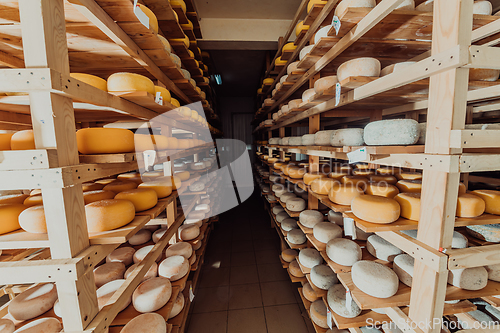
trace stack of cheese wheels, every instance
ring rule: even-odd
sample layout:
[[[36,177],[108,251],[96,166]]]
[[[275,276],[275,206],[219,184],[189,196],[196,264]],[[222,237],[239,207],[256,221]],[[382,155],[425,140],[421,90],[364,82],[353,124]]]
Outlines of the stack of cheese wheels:
[[[419,221],[420,209],[421,194],[418,192],[413,193],[411,192],[404,192],[396,195],[394,198],[400,205],[400,215],[405,218],[412,220]],[[458,212],[458,206],[457,209]]]
[[[400,205],[396,200],[389,198],[379,196],[367,195],[361,195],[354,198],[351,202],[351,208],[354,215],[359,218],[369,222],[381,224],[391,223],[397,220],[400,215]]]
[[[380,61],[374,58],[364,57],[350,60],[342,64],[338,67],[337,74],[338,81],[342,84],[342,81],[350,77],[362,76],[369,77],[379,77],[381,69]],[[337,8],[340,7],[340,3]]]
[[[125,272],[126,268],[124,264],[120,262],[109,262],[111,263],[106,263],[97,267],[93,272],[96,286],[98,288],[109,282],[119,279],[123,279]]]
[[[106,258],[106,262],[109,263],[114,262],[118,262],[122,263],[126,266],[128,266],[133,263],[133,259],[134,253],[137,251],[131,247],[122,247],[115,250],[109,254]]]
[[[322,195],[328,195],[331,189],[334,185],[338,185],[338,181],[335,180],[330,178],[322,177],[324,178],[317,178],[310,182],[310,188],[314,193]]]
[[[154,207],[158,202],[158,197],[155,191],[151,189],[142,188],[136,189],[125,191],[119,192],[121,193],[116,194],[115,199],[127,200],[133,203],[136,212],[147,210]]]
[[[0,235],[11,232],[17,230],[21,228],[19,221],[19,216],[27,207],[21,203],[0,203],[0,221],[3,221],[0,225]],[[23,199],[23,196],[18,198],[19,201]],[[15,202],[15,197],[10,198]]]
[[[109,128],[87,128],[78,130],[76,134],[78,151],[82,154],[103,154],[124,153],[133,152],[135,148],[134,139],[134,133],[127,129]]]
[[[362,256],[362,251],[360,246],[354,241],[343,238],[334,238],[327,243],[326,247],[326,251],[327,255],[331,260],[340,265],[349,267],[353,265],[357,262],[361,260]]]
[[[392,262],[395,257],[403,253],[403,251],[378,235],[372,235],[368,237],[367,242],[366,248],[370,254],[377,258],[381,260]]]
[[[181,279],[189,273],[190,267],[188,260],[184,257],[179,255],[175,255],[167,258],[161,262],[158,268],[158,275],[167,278],[171,281],[176,281]]]
[[[367,145],[411,145],[416,144],[420,136],[420,129],[417,121],[410,119],[393,119],[391,120],[384,120],[372,122],[365,126],[363,135],[364,141]]]
[[[103,232],[119,228],[131,222],[135,217],[135,208],[133,202],[126,200],[110,199],[108,200],[103,200],[90,203],[85,206],[85,210],[87,221],[87,225],[89,233]]]
[[[172,292],[172,287],[169,279],[162,277],[154,277],[143,282],[133,291],[132,302],[134,307],[137,311],[142,313],[153,312],[165,306],[170,299]]]
[[[399,284],[398,276],[388,267],[376,262],[363,260],[357,262],[352,266],[351,273],[352,280],[358,289],[371,296],[379,298],[386,298],[394,296],[398,290]]]
[[[34,134],[33,130],[23,130],[21,131],[16,132],[11,136],[10,141],[10,146],[11,150],[29,150],[36,149],[35,143]]]
[[[357,186],[346,184],[342,184],[340,185],[333,185],[328,195],[329,200],[337,204],[344,205],[351,205],[352,200],[357,197],[363,195],[364,191]]]
[[[26,290],[15,297],[9,304],[8,311],[10,315],[13,318],[20,321],[29,320],[41,315],[52,308],[57,299],[57,295],[56,286],[50,282],[45,284],[39,284]]]
[[[137,316],[128,322],[122,329],[120,333],[167,333],[167,324],[163,316],[156,313],[146,313]]]

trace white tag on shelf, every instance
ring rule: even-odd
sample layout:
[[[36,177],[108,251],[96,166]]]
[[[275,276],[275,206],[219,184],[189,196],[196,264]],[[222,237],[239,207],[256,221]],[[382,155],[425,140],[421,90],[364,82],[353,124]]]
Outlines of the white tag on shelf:
[[[338,35],[339,29],[340,31],[341,23],[341,22],[339,18],[336,15],[333,17],[332,24],[336,32],[336,35]]]
[[[366,161],[368,158],[366,147],[364,147],[349,153],[347,153],[347,156],[349,160],[349,164],[356,163],[362,161]]]
[[[146,150],[143,152],[144,162],[144,167],[148,172],[150,167],[154,166],[156,158],[156,151],[154,150]]]
[[[149,29],[150,28],[149,23],[149,18],[141,9],[138,4],[138,0],[134,0],[134,10],[133,8],[134,13],[138,19],[145,27]]]
[[[341,93],[341,87],[340,83],[337,83],[336,85],[335,102],[335,106],[336,106],[340,103]]]
[[[327,324],[330,329],[333,329],[332,315],[330,310],[331,309],[327,308]]]
[[[355,229],[354,224],[354,219],[345,217],[343,218],[344,230],[344,235],[347,236],[353,236],[354,230]]]
[[[163,99],[161,95],[161,92],[156,92],[155,98],[155,102],[160,105],[163,105]]]
[[[352,300],[352,295],[349,289],[347,289],[346,292],[346,307],[349,312],[352,306],[352,304],[353,298]]]
[[[189,291],[189,295],[190,301],[191,303],[194,299],[195,297],[192,286],[191,284]]]

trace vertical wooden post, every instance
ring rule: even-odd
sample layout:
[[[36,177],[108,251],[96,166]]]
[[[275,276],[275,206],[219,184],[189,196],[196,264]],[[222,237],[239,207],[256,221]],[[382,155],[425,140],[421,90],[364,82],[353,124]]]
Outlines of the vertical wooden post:
[[[280,127],[279,130],[279,134],[280,138],[286,137],[285,136],[285,127]],[[285,152],[282,150],[279,151],[279,156],[280,160],[284,162],[285,156]]]
[[[429,104],[427,118],[427,131],[425,149],[426,153],[439,154],[452,154],[461,153],[460,149],[450,149],[450,138],[451,130],[465,128],[466,100],[468,85],[468,69],[456,68],[430,77]],[[451,247],[452,238],[455,221],[456,205],[458,193],[459,173],[449,173],[427,170],[423,173],[423,182],[420,218],[417,239],[437,249]],[[442,319],[447,282],[448,271],[442,272],[433,271],[420,261],[416,261],[415,264],[409,316],[416,323],[427,333],[436,333],[441,331],[441,325],[426,326],[436,318]],[[468,47],[471,42],[472,20],[472,0],[439,0],[434,2],[432,53],[436,54],[449,49],[457,45],[463,46],[464,52],[468,52]],[[455,165],[458,170],[458,158],[455,158]]]
[[[320,130],[320,114],[309,117],[309,134],[314,134]],[[319,156],[315,156],[309,155],[309,172],[312,173],[319,172]],[[319,200],[314,196],[313,196],[311,192],[308,192],[308,209],[317,210],[319,206]]]

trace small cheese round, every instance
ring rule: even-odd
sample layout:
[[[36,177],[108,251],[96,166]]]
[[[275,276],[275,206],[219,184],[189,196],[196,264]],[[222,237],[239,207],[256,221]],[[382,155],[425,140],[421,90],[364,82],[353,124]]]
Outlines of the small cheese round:
[[[456,287],[467,290],[480,290],[486,287],[488,279],[488,274],[487,270],[483,267],[475,267],[471,268],[459,269],[449,271],[448,283]]]
[[[111,191],[101,190],[96,190],[94,191],[87,191],[83,193],[84,203],[87,204],[97,201],[109,199],[114,199],[114,198],[116,194],[115,193]]]
[[[291,275],[295,276],[296,277],[304,277],[304,275],[297,261],[298,260],[295,260],[291,261],[288,268]]]
[[[322,264],[323,260],[320,254],[316,249],[310,248],[307,248],[300,250],[299,254],[298,259],[301,265],[306,267],[308,268],[312,268],[317,265]]]
[[[283,211],[281,212],[276,215],[276,219],[278,223],[280,223],[284,220],[290,218],[290,217],[286,211]]]
[[[287,68],[287,74],[289,75],[295,72],[303,73],[305,71],[303,70],[298,68],[298,63],[299,65],[300,61],[296,61],[291,63],[290,63]],[[310,26],[306,26],[308,30],[308,28]],[[296,26],[299,27],[299,25]],[[301,23],[300,21],[299,24]],[[302,26],[304,26],[303,24]]]
[[[153,263],[144,276],[142,280],[143,281],[145,281],[152,278],[157,276],[158,274],[158,266],[156,262],[153,262]],[[138,263],[131,265],[125,272],[124,277],[125,279],[129,279],[128,278],[139,264],[140,263]]]
[[[147,182],[139,184],[137,188],[144,189],[151,189],[155,191],[157,195],[158,198],[163,198],[167,197],[172,193],[173,187],[171,182],[169,181],[150,181],[152,182]]]
[[[490,190],[475,190],[469,193],[477,196],[484,200],[485,204],[485,212],[491,214],[500,215],[500,191]]]
[[[361,310],[355,302],[351,302],[350,306],[351,307],[347,308],[346,295],[346,290],[342,284],[337,284],[328,289],[327,297],[327,301],[330,309],[338,315],[345,318],[354,318],[358,316],[361,312]]]
[[[78,150],[81,154],[110,154],[134,152],[135,150],[134,137],[134,133],[128,129],[110,128],[85,128],[77,131],[76,135]]]
[[[477,217],[483,214],[485,210],[485,201],[478,196],[471,194],[459,194],[458,196],[456,212],[456,216],[470,218]]]
[[[351,266],[362,259],[362,251],[359,245],[355,242],[351,240],[343,238],[336,238],[329,241],[326,246],[326,251],[327,255],[331,260],[340,265],[345,266]]]
[[[0,151],[11,150],[11,137],[12,137],[14,133],[0,133]]]
[[[351,203],[351,208],[354,215],[359,218],[369,222],[381,224],[391,223],[397,220],[400,215],[400,206],[396,200],[389,198],[379,196],[365,195],[361,195],[354,198]]]
[[[322,93],[326,90],[334,88],[335,86],[338,82],[337,76],[329,76],[318,79],[314,84],[314,89],[317,94]]]
[[[23,130],[21,131],[16,132],[11,136],[10,143],[11,150],[31,150],[36,149],[33,130]],[[132,150],[130,151],[133,151],[133,147]]]
[[[394,296],[397,293],[399,285],[399,280],[397,274],[386,266],[372,261],[363,260],[357,262],[352,266],[351,275],[353,283],[363,292],[371,296],[379,298],[386,298]]]
[[[292,244],[298,245],[302,244],[306,242],[306,237],[302,230],[298,229],[294,229],[288,232],[286,237],[289,243],[290,242]]]
[[[298,252],[296,250],[290,249],[286,249],[282,251],[281,256],[283,260],[289,263],[293,261],[298,256]]]
[[[341,178],[341,183],[343,184],[361,187],[361,188],[365,188],[367,183],[368,183],[368,178],[361,176],[352,175],[347,175]]]
[[[322,177],[324,178],[318,178],[313,180],[310,184],[311,189],[314,193],[322,195],[328,195],[328,194],[330,190],[333,186],[338,184],[338,181],[335,180],[330,178]]]
[[[62,329],[62,325],[58,319],[54,318],[42,318],[33,321],[23,326],[14,332],[19,333],[59,333]]]
[[[307,102],[311,101],[311,99],[315,96],[315,92],[314,88],[310,88],[312,89],[307,89],[307,90],[303,92],[302,96],[302,100],[303,102]]]
[[[167,333],[167,324],[163,316],[156,313],[146,313],[138,316],[129,321],[122,329],[120,333]]]
[[[15,326],[13,322],[11,320],[7,319],[0,319],[0,332],[3,333],[13,333],[15,330]]]
[[[298,109],[299,107],[302,103],[302,99],[294,99],[289,102],[288,105],[289,110],[291,110]]]
[[[412,286],[412,282],[414,267],[414,258],[407,254],[400,254],[394,258],[393,268],[394,272],[398,275],[399,280],[406,285],[410,287]]]
[[[308,282],[306,282],[303,286],[303,287],[302,291],[304,296],[308,301],[313,302],[314,302],[319,299],[319,298],[314,290]]]
[[[132,264],[135,251],[136,250],[131,247],[122,247],[117,249],[112,252],[106,257],[106,261],[107,263],[118,262],[122,263],[126,266]]]
[[[150,253],[154,246],[153,245],[149,245],[141,248],[136,251],[133,256],[133,261],[134,263],[138,263],[144,260],[146,256]],[[159,261],[160,257],[155,260]]]
[[[329,200],[337,204],[344,205],[351,205],[351,201],[355,198],[364,194],[363,190],[356,186],[346,184],[337,185],[332,187],[328,195]]]
[[[340,65],[337,70],[337,76],[340,83],[345,79],[349,77],[358,76],[375,77],[379,77],[381,69],[380,61],[374,58],[367,57],[363,57],[350,60]],[[340,5],[337,6],[337,10]]]
[[[22,229],[30,233],[47,233],[46,219],[43,206],[32,206],[22,211],[19,215],[19,224]]]
[[[288,175],[290,178],[297,179],[301,179],[307,171],[307,169],[303,168],[289,168],[288,171]]]
[[[140,230],[134,235],[128,241],[130,245],[140,245],[146,243],[150,240],[151,240],[152,232],[146,229],[141,229],[143,230]]]
[[[291,218],[290,218],[283,220],[281,223],[281,228],[285,231],[287,232],[292,230],[294,229],[298,229],[299,227],[296,220]]]
[[[124,278],[125,269],[126,269],[124,264],[120,262],[110,262],[99,266],[93,271],[95,282],[96,287],[98,288],[107,283],[111,281]]]
[[[416,62],[413,61],[409,61],[405,62],[402,62],[394,64],[387,66],[381,70],[380,77],[381,77],[403,70],[403,69],[412,65]],[[415,1],[413,0],[406,0],[409,1]],[[401,5],[402,5],[405,3],[403,2]]]
[[[328,221],[329,221],[338,225],[342,226],[343,224],[343,217],[342,213],[333,211],[334,210],[330,210],[327,215]]]
[[[142,91],[146,91],[153,95],[155,94],[154,83],[148,78],[142,75],[133,73],[125,73],[115,73],[108,77],[107,83],[107,87],[109,92],[127,92]]]
[[[367,238],[366,248],[370,254],[377,258],[381,260],[388,261],[392,262],[396,256],[403,253],[403,251],[389,242],[383,238],[377,235],[372,235]]]
[[[187,225],[183,225],[178,228],[179,238],[183,241],[187,241],[192,240],[196,238],[200,235],[200,228],[195,224],[189,224]]]
[[[302,137],[290,137],[289,141],[289,145],[294,146],[301,146],[302,144]]]
[[[411,145],[416,144],[420,136],[420,131],[418,122],[412,119],[393,119],[389,120],[382,120],[369,123],[364,129],[364,142],[368,145]]]
[[[312,321],[317,325],[323,328],[328,329],[327,316],[327,310],[325,305],[322,299],[321,299],[312,303],[310,309],[310,316]]]
[[[402,171],[395,174],[395,175],[398,180],[422,180],[422,173],[418,172],[410,172]]]
[[[307,145],[305,146],[314,145],[315,135],[316,134],[307,134],[302,136],[302,145]]]
[[[331,146],[359,146],[363,145],[364,140],[363,135],[364,130],[359,128],[348,128],[346,129],[340,129],[333,132],[330,142]]]
[[[400,206],[400,215],[405,218],[412,220],[419,221],[420,214],[421,200],[421,193],[400,193],[394,197]]]
[[[9,304],[8,311],[13,318],[20,321],[31,319],[41,315],[52,308],[58,297],[55,284],[51,283],[46,283],[37,285],[26,290],[15,297],[11,301]]]
[[[500,264],[497,264],[493,265],[489,265],[485,266],[486,271],[487,269],[488,275],[488,279],[496,282],[500,282]]]
[[[141,313],[153,312],[163,307],[170,299],[172,292],[172,285],[168,278],[160,277],[154,277],[143,282],[134,290],[132,297],[132,302],[135,309]]]
[[[341,238],[343,234],[342,228],[335,224],[330,222],[320,222],[314,226],[313,231],[314,238],[321,242],[326,244],[331,240],[337,238]]]
[[[178,293],[178,295],[172,307],[172,309],[169,315],[168,319],[174,318],[176,316],[183,310],[185,303],[185,299],[183,293]]]
[[[25,200],[29,197],[29,195],[23,194],[13,194],[9,195],[6,195],[0,196],[0,205],[7,204],[23,204]]]
[[[193,253],[193,249],[191,244],[186,242],[180,242],[169,246],[165,251],[165,257],[167,258],[173,256],[182,256],[187,259],[191,257]]]
[[[119,228],[131,222],[135,217],[135,208],[133,203],[127,200],[110,199],[108,200],[103,200],[94,202],[86,205],[85,208],[85,212],[87,221],[87,225],[89,233],[102,232]]]
[[[280,196],[280,200],[284,203],[285,203],[289,200],[297,197],[296,196],[294,193],[287,192],[289,193],[285,193]]]
[[[422,181],[420,180],[399,180],[396,185],[400,191],[401,192],[416,193],[420,193],[422,188]]]
[[[126,180],[115,180],[104,186],[103,190],[115,192],[113,193],[117,194],[121,192],[136,189],[138,186],[138,184],[132,181]]]
[[[471,68],[469,71],[469,81],[485,81],[494,82],[499,79],[500,74],[500,70],[493,69],[489,69]]]
[[[316,145],[323,146],[330,146],[331,142],[331,138],[333,134],[336,131],[332,130],[325,130],[323,131],[319,131],[315,133],[315,140],[314,144]]]
[[[167,258],[161,262],[158,268],[158,275],[170,279],[170,281],[176,281],[182,278],[189,273],[190,267],[188,260],[182,256],[174,256]]]
[[[292,198],[287,201],[286,206],[287,209],[293,212],[299,212],[303,211],[306,207],[306,202],[304,199],[300,198]]]
[[[32,195],[26,198],[23,203],[24,205],[25,206],[30,207],[32,206],[43,205],[43,198],[41,194],[37,194],[39,195]]]
[[[306,211],[302,211],[299,215],[299,222],[304,226],[310,228],[314,228],[315,225],[323,221],[324,221],[324,214],[316,210],[304,210]]]
[[[272,209],[273,214],[277,215],[278,214],[282,212],[284,212],[284,211],[283,207],[282,207],[278,205],[276,207],[275,205]]]
[[[314,47],[315,45],[313,44],[311,45],[306,46],[300,51],[299,56],[299,60],[301,60],[302,61],[311,51]]]
[[[17,230],[21,228],[19,219],[20,215],[27,207],[21,204],[0,204],[0,221],[2,221],[0,224],[0,235],[11,232]],[[27,214],[30,218],[34,214]]]
[[[371,183],[367,183],[365,190],[365,193],[369,195],[373,195],[385,197],[390,198],[394,198],[399,192],[398,188],[385,182],[375,183],[370,182]]]
[[[382,175],[376,174],[378,175],[370,174],[372,175],[367,175],[368,180],[375,183],[384,183],[392,185],[394,185],[398,182],[397,178],[391,175]]]
[[[331,288],[335,284],[338,282],[337,276],[336,275],[331,268],[325,265],[319,264],[311,268],[310,277],[312,284],[318,288],[323,290],[327,290]]]

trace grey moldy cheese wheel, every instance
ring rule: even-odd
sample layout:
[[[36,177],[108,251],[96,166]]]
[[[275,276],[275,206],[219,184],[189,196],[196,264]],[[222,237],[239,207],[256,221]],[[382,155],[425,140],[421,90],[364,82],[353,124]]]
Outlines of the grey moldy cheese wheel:
[[[449,271],[448,279],[448,283],[459,288],[467,290],[480,290],[486,287],[488,279],[488,274],[487,270],[483,267],[475,267],[473,268],[469,268],[453,270]]]
[[[323,290],[327,290],[333,286],[338,280],[336,275],[330,267],[325,265],[317,265],[312,268],[310,273],[310,277],[312,284],[318,288]]]
[[[196,182],[195,182],[188,187],[191,192],[195,192],[202,191],[205,189],[205,184],[202,182],[198,182],[200,181]]]
[[[362,256],[362,251],[360,246],[355,242],[351,240],[343,238],[337,238],[329,241],[326,246],[326,252],[328,257],[337,264],[349,267],[353,265],[357,262],[361,260]]]
[[[392,262],[395,257],[403,253],[403,251],[378,235],[370,235],[367,240],[366,247],[369,253],[375,257],[379,259]]]
[[[316,133],[315,134],[315,139],[314,143],[315,145],[324,146],[330,146],[331,138],[335,130],[325,130],[323,131],[319,131]]]
[[[134,253],[136,252],[134,248],[128,247],[122,247],[115,250],[109,254],[106,258],[106,262],[120,262],[127,266],[131,264],[132,264],[133,260]]]
[[[351,275],[353,283],[363,292],[371,296],[379,298],[386,298],[394,296],[397,293],[399,285],[399,279],[395,272],[389,268],[381,264],[371,261],[362,260],[357,262],[352,266]]]
[[[310,316],[312,321],[317,325],[321,327],[326,329],[328,328],[327,319],[327,311],[326,306],[321,298],[311,304],[310,311]]]
[[[120,279],[109,282],[97,289],[96,293],[97,297],[98,305],[100,311],[108,302],[117,290],[122,286],[125,281],[124,279]],[[123,311],[132,301],[132,296],[123,303],[122,307],[119,312]]]
[[[284,249],[286,250],[282,251],[281,256],[283,260],[289,263],[293,261],[298,256],[298,252],[296,250],[290,249]]]
[[[308,268],[312,268],[317,265],[322,264],[323,260],[320,254],[316,249],[310,248],[306,248],[301,250],[300,250],[298,258],[301,264],[306,267]]]
[[[274,206],[272,209],[273,214],[275,214],[275,215],[280,213],[284,211],[284,209],[280,206]]]
[[[281,198],[281,196],[288,192],[286,188],[282,185],[280,183],[281,187],[282,188],[277,187],[275,191],[274,189],[273,191],[276,197]],[[283,208],[279,206],[274,206],[283,209],[282,211],[284,210]],[[276,212],[275,214],[277,214]]]
[[[289,210],[293,212],[299,212],[303,211],[306,207],[306,202],[304,199],[300,198],[292,198],[288,200],[287,199],[286,208]]]
[[[158,268],[158,272],[159,276],[166,277],[172,281],[176,281],[182,278],[189,273],[190,267],[189,263],[187,259],[181,256],[173,256],[168,258],[167,258],[161,262]]]
[[[307,134],[302,136],[302,145],[311,146],[309,145],[314,145],[315,139],[315,134]]]
[[[274,145],[278,144],[278,142],[280,138],[270,138],[268,141],[269,144]]]
[[[289,141],[290,137],[283,137],[282,139],[281,137],[280,145],[289,145]],[[273,163],[277,161],[277,157],[276,159]]]
[[[130,245],[139,245],[143,244],[147,242],[151,239],[151,231],[150,231],[146,229],[141,229],[143,230],[140,230],[134,235],[128,241]]]
[[[327,217],[329,221],[338,225],[343,226],[343,217],[342,213],[333,211],[334,210],[330,210],[328,213]]]
[[[355,302],[351,302],[350,308],[347,308],[346,297],[346,290],[342,284],[337,284],[328,289],[327,297],[327,301],[330,308],[333,311],[338,315],[345,318],[354,318],[358,316],[361,312],[361,310]]]
[[[406,285],[410,287],[412,286],[412,281],[414,269],[414,258],[407,254],[400,254],[394,258],[393,268],[394,272],[398,275],[399,280]]]
[[[7,319],[0,319],[0,333],[13,333],[15,330],[15,326],[14,324],[11,320]]]
[[[308,282],[306,282],[303,286],[303,287],[302,291],[304,296],[308,301],[313,302],[319,299],[319,298],[314,290]]]
[[[276,218],[277,222],[281,223],[284,220],[290,218],[290,217],[286,211],[283,211],[279,213],[276,216]]]
[[[419,140],[420,132],[419,123],[412,119],[394,119],[390,120],[385,120],[370,122],[364,129],[364,142],[368,145],[410,145],[415,144]]]
[[[290,262],[289,266],[289,270],[290,274],[296,277],[304,277],[304,275],[300,268],[300,267],[297,261],[295,260],[294,260]]]
[[[144,276],[142,280],[143,281],[144,281],[157,276],[158,274],[158,266],[156,262],[153,262],[153,263]],[[140,263],[138,263],[130,266],[126,271],[124,275],[124,278],[127,279],[132,273],[139,264]]]
[[[302,137],[291,137],[289,140],[289,145],[294,146],[298,146],[302,145]]]
[[[323,221],[324,221],[324,214],[316,210],[303,210],[299,215],[299,222],[304,226],[310,228],[312,228],[317,224]]]
[[[169,246],[165,251],[165,257],[169,257],[178,255],[182,256],[187,259],[188,259],[192,256],[193,252],[192,246],[190,243],[184,242],[180,242]]]
[[[169,300],[171,296],[172,288],[170,280],[163,277],[154,277],[156,278],[149,279],[141,283],[134,291],[132,297],[132,304],[137,311],[142,313],[153,312],[163,307]]]
[[[288,232],[286,237],[289,242],[293,244],[299,245],[302,244],[306,242],[306,237],[302,230],[298,229],[294,229]]]
[[[363,136],[363,129],[357,128],[349,128],[347,129],[340,129],[333,132],[330,142],[331,146],[362,146],[364,141]]]
[[[294,229],[298,229],[299,227],[296,220],[292,219],[293,218],[289,218],[284,220],[281,222],[281,227],[283,230],[288,232],[289,231]]]
[[[169,315],[168,319],[174,318],[176,316],[181,312],[184,307],[185,303],[185,299],[183,293],[178,293],[178,295],[175,301],[174,302],[172,309]]]
[[[52,308],[58,297],[57,295],[56,286],[52,283],[48,283],[46,284],[41,284],[34,287],[30,288],[18,295],[10,302],[8,310],[10,315],[17,320],[28,320],[36,317],[44,313]]]
[[[495,264],[497,265],[489,265],[485,266],[486,271],[487,269],[488,275],[488,279],[493,281],[500,282],[500,264]]]
[[[280,200],[284,203],[285,203],[289,200],[297,197],[296,196],[294,193],[287,192],[289,193],[285,193],[280,196]]]
[[[200,229],[197,225],[193,224],[188,224],[190,225],[182,225],[178,228],[179,238],[183,241],[187,241],[192,240],[196,238],[200,235]]]
[[[489,242],[500,243],[500,224],[491,224],[489,225],[475,225],[466,227],[467,233],[479,239]]]
[[[167,325],[165,319],[160,315],[156,313],[145,313],[147,314],[142,314],[136,317],[127,323],[123,328],[120,333],[167,333]]]
[[[17,333],[58,333],[62,331],[62,326],[60,322],[55,318],[42,318],[31,322],[27,324],[15,331]]]
[[[106,263],[97,267],[93,272],[96,286],[98,288],[107,283],[111,281],[119,279],[123,279],[126,268],[124,264],[120,262],[112,262],[110,263]]]
[[[452,248],[454,249],[467,248],[468,244],[468,242],[467,238],[460,233],[456,231],[454,231],[452,241]],[[415,239],[417,238],[417,230],[402,230],[401,232]]]
[[[320,222],[314,226],[313,231],[314,238],[323,243],[327,243],[331,240],[337,238],[341,238],[343,234],[343,231],[341,227],[333,223],[329,222]]]

